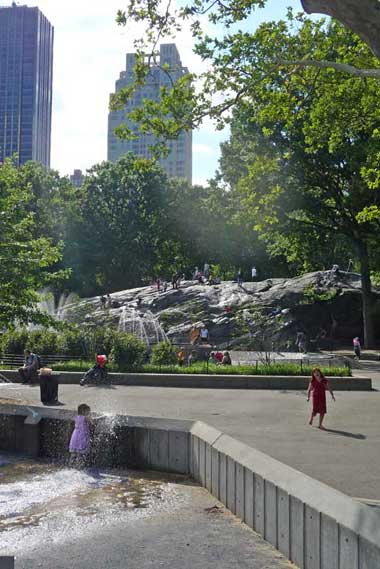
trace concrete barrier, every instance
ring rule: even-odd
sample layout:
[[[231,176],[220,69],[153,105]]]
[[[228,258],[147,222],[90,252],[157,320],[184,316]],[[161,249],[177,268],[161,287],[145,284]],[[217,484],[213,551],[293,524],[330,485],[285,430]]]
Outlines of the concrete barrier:
[[[310,380],[310,376],[267,376],[227,375],[177,374],[156,374],[134,373],[116,374],[109,374],[114,385],[161,387],[189,388],[230,389],[291,390],[306,390]],[[372,391],[372,385],[371,378],[353,377],[330,377],[329,382],[334,391]],[[60,384],[78,384],[84,373],[72,372],[57,372]],[[22,382],[15,370],[2,370],[3,375],[8,379],[14,382]]]
[[[195,423],[191,430],[191,459],[190,470],[193,477],[206,487],[236,515],[302,569],[380,569],[380,516],[368,506],[362,504],[318,481],[202,423]],[[204,474],[202,456],[211,457],[209,474]]]
[[[205,423],[138,417],[115,416],[112,420],[112,428],[105,417],[95,417],[96,428],[94,440],[95,456],[99,464],[157,470],[183,474],[189,474],[242,520],[302,569],[378,569],[380,565],[380,517],[377,512],[320,482],[236,440]],[[3,404],[0,408],[0,449],[27,452],[34,456],[65,457],[72,428],[74,413],[68,411]]]

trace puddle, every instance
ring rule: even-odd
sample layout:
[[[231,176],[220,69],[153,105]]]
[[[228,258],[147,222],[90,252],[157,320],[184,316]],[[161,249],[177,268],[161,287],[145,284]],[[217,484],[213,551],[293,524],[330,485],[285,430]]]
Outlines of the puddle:
[[[140,518],[155,515],[160,512],[177,510],[183,500],[178,489],[178,482],[182,486],[186,482],[183,477],[170,476],[166,477],[156,473],[121,470],[92,468],[80,470],[5,454],[0,454],[0,540],[2,545],[14,548],[20,547],[20,539],[25,547],[26,537],[32,543],[33,532],[52,535],[52,527],[57,539],[62,539],[92,524],[104,526],[124,517],[126,522]]]

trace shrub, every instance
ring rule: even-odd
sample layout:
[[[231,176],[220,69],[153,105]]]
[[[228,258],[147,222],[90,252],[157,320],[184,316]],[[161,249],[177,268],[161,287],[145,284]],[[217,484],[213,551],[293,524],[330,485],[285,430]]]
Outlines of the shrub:
[[[57,353],[58,347],[58,333],[54,331],[47,329],[42,329],[40,330],[36,330],[29,332],[28,339],[26,344],[26,348],[38,354],[52,354]]]
[[[23,328],[19,330],[8,331],[2,334],[0,342],[0,351],[4,354],[22,354],[27,344],[28,340],[29,332],[26,328]]]
[[[58,341],[57,352],[60,354],[71,355],[76,356],[80,356],[84,357],[86,354],[86,348],[85,335],[84,331],[78,328],[74,327],[64,330],[59,336]]]
[[[177,351],[176,347],[169,342],[160,342],[153,347],[150,360],[152,365],[168,365],[177,363]]]
[[[113,341],[113,346],[110,355],[110,360],[120,371],[139,368],[143,365],[147,355],[147,347],[143,342],[131,334],[121,332],[115,335]]]

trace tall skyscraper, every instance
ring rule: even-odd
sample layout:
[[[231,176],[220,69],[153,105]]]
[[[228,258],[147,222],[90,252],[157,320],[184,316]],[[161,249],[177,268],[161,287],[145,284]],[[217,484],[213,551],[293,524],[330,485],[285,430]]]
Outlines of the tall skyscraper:
[[[0,163],[17,152],[20,164],[30,160],[38,161],[46,166],[50,166],[52,94],[53,59],[53,42],[54,30],[51,24],[37,7],[18,6],[14,1],[10,7],[0,7]]]
[[[160,87],[170,85],[171,81],[175,81],[188,72],[187,68],[183,67],[175,44],[161,44],[160,49],[160,60],[159,65],[152,67],[145,84],[137,89],[131,99],[123,110],[110,112],[108,123],[108,160],[114,162],[127,153],[132,152],[137,155],[150,158],[149,146],[156,142],[153,135],[138,133],[138,126],[126,119],[126,115],[141,104],[143,99],[150,99],[159,102],[160,98]],[[167,142],[170,152],[168,157],[160,159],[160,162],[165,169],[169,176],[186,178],[191,184],[192,176],[192,132],[181,132],[177,140]],[[120,77],[116,82],[116,93],[133,82],[133,70],[135,63],[135,54],[126,54],[126,70],[120,73]],[[132,140],[119,140],[114,133],[114,128],[125,122],[134,132],[138,138]],[[163,64],[168,64],[170,77],[162,68]]]

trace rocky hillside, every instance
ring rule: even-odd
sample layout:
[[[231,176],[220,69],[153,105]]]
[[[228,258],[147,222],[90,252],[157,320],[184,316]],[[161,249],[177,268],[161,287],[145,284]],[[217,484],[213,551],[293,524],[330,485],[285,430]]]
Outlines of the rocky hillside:
[[[211,343],[222,347],[228,345],[261,349],[259,343],[274,342],[276,348],[293,348],[297,331],[305,331],[311,348],[316,337],[322,348],[333,342],[344,342],[356,335],[362,335],[360,276],[352,273],[333,274],[329,271],[311,273],[292,279],[273,279],[252,283],[245,283],[241,286],[234,282],[224,282],[219,285],[201,285],[192,281],[184,281],[179,290],[157,291],[156,285],[116,292],[111,295],[112,306],[103,307],[100,296],[83,300],[66,308],[64,316],[66,320],[91,325],[107,325],[133,331],[154,341],[162,338],[161,329],[174,343],[189,343],[191,331],[204,325],[209,329]],[[380,292],[377,292],[377,310],[380,310]]]

